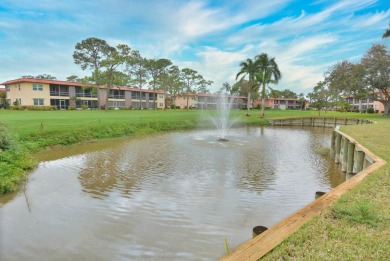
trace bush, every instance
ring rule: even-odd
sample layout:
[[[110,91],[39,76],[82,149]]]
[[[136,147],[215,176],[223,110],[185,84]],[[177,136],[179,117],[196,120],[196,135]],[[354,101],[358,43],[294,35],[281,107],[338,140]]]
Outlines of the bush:
[[[29,110],[40,111],[44,111],[57,110],[57,107],[55,106],[43,106],[25,105],[13,105],[9,107],[9,109],[14,110]]]
[[[0,151],[3,151],[11,149],[15,144],[15,140],[11,133],[8,129],[7,127],[0,123]]]
[[[76,107],[74,106],[68,106],[68,110],[76,110]]]
[[[368,109],[367,107],[367,113],[372,114],[375,112],[373,107],[369,107]]]

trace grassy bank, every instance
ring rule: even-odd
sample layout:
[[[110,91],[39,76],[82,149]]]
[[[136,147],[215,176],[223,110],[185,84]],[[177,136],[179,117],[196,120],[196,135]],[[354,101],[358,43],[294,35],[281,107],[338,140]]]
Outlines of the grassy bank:
[[[387,163],[384,167],[375,172],[348,193],[344,195],[331,207],[318,217],[309,222],[263,258],[261,260],[390,260],[390,206],[390,164]],[[342,131],[351,136],[368,149],[386,161],[390,163],[390,140],[387,133],[390,129],[390,119],[376,119],[378,124],[341,127]]]
[[[6,128],[3,132],[12,145],[10,148],[2,149],[0,153],[1,172],[0,181],[0,194],[15,191],[26,178],[25,171],[32,168],[36,165],[31,157],[31,153],[46,147],[56,145],[68,145],[84,141],[117,137],[142,135],[150,133],[212,127],[209,116],[218,112],[213,111],[185,110],[135,110],[131,111],[121,110],[117,111],[113,110],[107,111],[92,110],[82,111],[24,111],[0,110],[0,124]],[[236,125],[268,125],[267,118],[318,116],[318,112],[308,111],[298,111],[290,110],[286,111],[276,110],[267,111],[266,118],[260,119],[258,110],[253,110],[250,117],[246,116],[246,110],[232,110],[231,117],[237,120]],[[333,117],[360,117],[381,118],[377,115],[359,114],[354,113],[322,112],[320,116]]]

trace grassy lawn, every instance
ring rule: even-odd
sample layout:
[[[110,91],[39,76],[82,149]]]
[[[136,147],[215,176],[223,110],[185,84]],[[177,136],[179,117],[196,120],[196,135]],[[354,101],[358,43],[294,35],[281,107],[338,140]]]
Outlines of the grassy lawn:
[[[22,111],[0,110],[0,120],[6,123],[10,129],[17,133],[22,139],[32,133],[47,132],[65,131],[81,129],[88,129],[101,126],[112,126],[131,123],[145,123],[158,122],[173,123],[182,122],[205,123],[209,123],[206,116],[214,113],[211,111],[189,110],[134,110],[130,111],[126,110],[120,110],[116,111],[112,110],[106,111],[95,110],[79,111]],[[250,117],[246,117],[246,110],[235,110],[230,113],[233,118],[238,118],[240,123],[249,124],[267,124],[267,118],[274,118],[312,116],[318,116],[318,113],[313,111],[281,110],[271,110],[266,112],[266,119],[259,119],[259,110],[253,110]],[[321,112],[321,117],[339,117],[380,118],[381,116],[375,115],[351,113],[327,112],[328,113]]]
[[[0,110],[0,127],[3,122],[8,126],[10,134],[15,134],[14,141],[20,145],[14,152],[0,151],[0,194],[15,190],[20,186],[25,178],[24,170],[34,167],[29,154],[34,151],[48,146],[60,144],[66,145],[86,140],[108,138],[113,137],[138,135],[162,131],[169,131],[191,129],[199,127],[211,127],[211,122],[207,118],[213,111],[184,110],[104,111],[18,111]],[[389,248],[390,244],[390,164],[387,164],[346,195],[323,214],[309,222],[302,228],[264,257],[264,260],[390,260]],[[390,129],[390,118],[384,118],[380,115],[331,112],[321,112],[320,117],[359,118],[369,118],[375,120],[377,124],[353,126],[343,126],[341,130],[351,136],[374,153],[390,163],[390,140],[387,133]],[[269,118],[304,117],[319,116],[317,112],[287,110],[289,111],[274,110],[266,111],[266,118],[262,119],[258,117],[259,111],[253,110],[250,117],[246,116],[246,110],[236,110],[231,112],[231,118],[238,118],[239,124],[266,125]],[[1,186],[9,186],[5,189],[1,190]],[[0,142],[2,136],[0,132]]]

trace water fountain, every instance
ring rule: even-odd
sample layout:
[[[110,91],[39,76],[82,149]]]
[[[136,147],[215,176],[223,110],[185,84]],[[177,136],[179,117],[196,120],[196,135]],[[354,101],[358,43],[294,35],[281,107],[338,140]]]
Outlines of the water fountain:
[[[234,98],[230,97],[225,93],[218,97],[217,107],[217,111],[215,115],[210,116],[210,117],[216,128],[217,129],[218,139],[217,141],[224,142],[226,142],[230,140],[226,138],[226,136],[230,128],[235,121],[235,119],[230,119],[230,111],[232,107],[233,101],[234,103]]]

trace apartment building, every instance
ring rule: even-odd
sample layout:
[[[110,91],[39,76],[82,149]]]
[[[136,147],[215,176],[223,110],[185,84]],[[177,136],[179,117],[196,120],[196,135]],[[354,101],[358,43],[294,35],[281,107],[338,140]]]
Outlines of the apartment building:
[[[173,95],[172,98],[175,104],[181,108],[186,108],[188,107],[194,109],[217,109],[223,103],[228,103],[231,109],[242,109],[246,108],[247,102],[247,97],[230,95],[225,98],[225,97],[220,94],[183,94],[179,95]]]
[[[265,108],[276,109],[286,110],[287,109],[293,109],[297,110],[306,109],[308,105],[308,102],[306,102],[304,107],[303,108],[301,103],[299,103],[298,99],[292,98],[266,98],[265,101]],[[255,100],[254,104],[254,108],[255,108],[260,104],[261,106],[262,102],[262,100],[263,99],[259,98]]]
[[[345,96],[344,99],[351,105],[351,109],[355,111],[366,111],[367,108],[373,108],[376,113],[380,113],[384,111],[384,106],[381,102],[373,100],[373,97],[369,98],[357,99],[351,96]]]
[[[133,108],[138,109],[149,109],[156,108],[161,109],[165,108],[165,92],[159,91],[153,92],[152,90],[124,87],[114,87],[107,92],[107,89],[103,87],[87,87],[79,82],[75,82],[29,78],[21,78],[0,83],[5,86],[7,94],[7,100],[8,104],[44,106],[57,106],[58,109],[67,109],[71,106],[75,108],[87,107],[90,108],[100,108],[105,107],[108,94],[108,108],[118,109],[123,108],[129,109]]]

